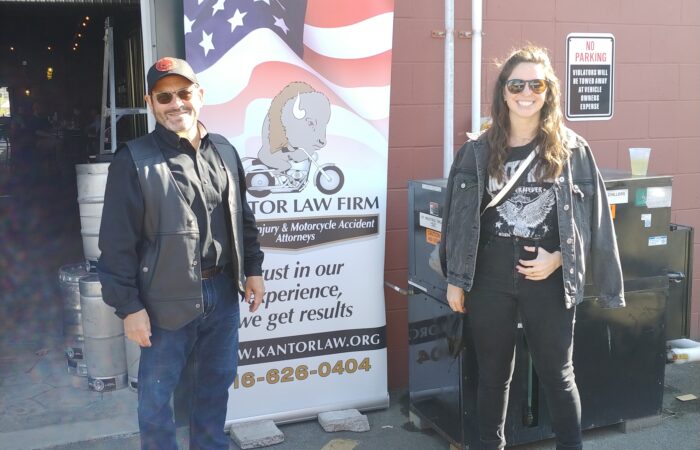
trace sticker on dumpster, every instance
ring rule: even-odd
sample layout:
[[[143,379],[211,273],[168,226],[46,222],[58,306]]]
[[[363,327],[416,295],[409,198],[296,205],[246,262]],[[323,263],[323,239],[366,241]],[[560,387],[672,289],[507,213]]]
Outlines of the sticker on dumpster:
[[[441,237],[441,232],[436,231],[431,229],[426,229],[426,242],[432,245],[436,245],[440,243]]]
[[[658,186],[656,187],[648,187],[646,194],[646,199],[645,203],[648,208],[656,208],[671,207],[672,199],[672,186]]]
[[[648,239],[648,246],[660,246],[667,245],[667,237],[668,236],[665,235],[661,236],[650,236]]]
[[[440,232],[441,230],[442,220],[440,217],[434,216],[421,212],[419,215],[419,222],[420,226],[434,230]]]
[[[647,189],[645,188],[637,188],[635,191],[635,200],[634,202],[635,206],[646,207],[646,203]]]
[[[607,197],[610,205],[617,204],[625,204],[629,202],[628,195],[628,189],[619,189],[615,190],[607,190]]]
[[[641,221],[643,222],[644,226],[644,228],[648,228],[651,227],[652,214],[642,214],[641,217]]]
[[[441,214],[441,208],[439,203],[435,202],[429,202],[429,213],[432,215],[436,216],[440,216]]]
[[[423,184],[420,186],[424,189],[439,192],[441,192],[442,188],[438,186],[430,185],[426,184]]]

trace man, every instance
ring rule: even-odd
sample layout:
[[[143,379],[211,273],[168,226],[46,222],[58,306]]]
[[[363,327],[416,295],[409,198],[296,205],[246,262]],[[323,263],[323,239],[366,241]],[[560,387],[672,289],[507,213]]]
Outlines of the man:
[[[190,449],[229,449],[229,443],[224,431],[228,392],[236,374],[239,318],[239,291],[243,292],[251,312],[257,311],[264,293],[261,253],[255,219],[245,199],[245,177],[236,151],[223,137],[209,133],[198,120],[204,94],[188,62],[174,58],[162,58],[151,67],[147,76],[148,94],[144,97],[158,123],[151,134],[129,142],[117,151],[109,169],[99,241],[101,252],[98,268],[104,301],[116,309],[116,314],[124,319],[125,335],[142,347],[138,380],[138,413],[142,449],[168,450],[177,448],[170,400],[188,356],[194,359],[194,389],[190,414]]]

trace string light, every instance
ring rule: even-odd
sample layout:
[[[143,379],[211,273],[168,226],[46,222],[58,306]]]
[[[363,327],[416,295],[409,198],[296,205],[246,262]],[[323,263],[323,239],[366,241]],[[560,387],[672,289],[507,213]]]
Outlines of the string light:
[[[13,52],[15,51],[15,47],[14,46],[10,46],[9,50]]]
[[[78,30],[74,34],[72,51],[75,52],[78,50],[80,40],[83,36],[84,31],[81,30],[86,29],[90,20],[90,16],[85,16],[79,21]]]

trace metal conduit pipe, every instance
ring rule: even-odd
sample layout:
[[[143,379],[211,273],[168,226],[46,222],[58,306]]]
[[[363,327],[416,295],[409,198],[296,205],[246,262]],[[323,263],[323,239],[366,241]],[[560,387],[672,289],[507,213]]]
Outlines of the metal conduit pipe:
[[[454,0],[445,0],[445,35],[444,92],[444,135],[443,158],[443,176],[447,178],[453,160],[454,146]],[[471,121],[471,133],[479,133],[481,125],[481,70],[482,48],[482,5],[483,0],[472,0],[472,29],[471,33],[472,45]]]
[[[454,0],[445,0],[445,28],[444,61],[444,122],[443,145],[443,176],[447,177],[453,160],[454,136]]]
[[[471,90],[472,100],[471,104],[472,108],[471,127],[471,133],[477,133],[480,131],[481,123],[481,70],[482,48],[482,0],[472,0],[472,77]]]

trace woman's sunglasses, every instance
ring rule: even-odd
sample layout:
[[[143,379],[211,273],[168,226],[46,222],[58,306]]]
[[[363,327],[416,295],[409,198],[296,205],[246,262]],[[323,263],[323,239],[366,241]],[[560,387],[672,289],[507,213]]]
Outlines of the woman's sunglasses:
[[[521,93],[525,88],[526,83],[532,92],[536,94],[541,94],[546,90],[548,85],[547,80],[541,79],[524,80],[520,79],[512,79],[507,81],[505,85],[507,89],[510,93],[515,94]]]
[[[191,87],[181,89],[177,91],[166,92],[162,92],[155,94],[155,98],[158,103],[164,105],[169,104],[173,99],[174,94],[179,98],[184,101],[189,101],[192,97],[196,86],[189,86]]]

